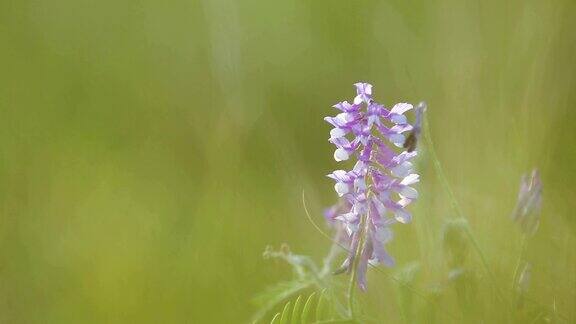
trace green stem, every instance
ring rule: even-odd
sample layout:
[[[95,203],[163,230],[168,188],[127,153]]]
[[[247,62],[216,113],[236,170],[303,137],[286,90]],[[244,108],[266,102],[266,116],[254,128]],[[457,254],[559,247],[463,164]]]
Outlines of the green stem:
[[[426,114],[424,114],[424,138],[429,149],[431,158],[436,172],[441,183],[444,188],[444,190],[448,193],[452,207],[461,218],[466,219],[466,218],[462,212],[460,206],[450,185],[444,172],[440,162],[437,156],[430,132],[428,119]]]
[[[460,219],[464,220],[466,223],[465,225],[466,233],[472,244],[476,252],[479,256],[482,264],[486,272],[489,276],[499,297],[502,301],[506,300],[497,283],[494,275],[490,269],[486,258],[480,247],[478,242],[470,228],[467,219],[460,206],[444,172],[436,153],[430,132],[428,119],[426,114],[424,114],[424,138],[429,149],[431,158],[436,172],[445,190],[448,194],[452,207]]]
[[[483,265],[493,284],[496,292],[498,296],[503,302],[507,302],[507,301],[497,283],[496,279],[494,275],[490,269],[487,260],[478,243],[467,223],[465,227],[467,235],[472,243],[475,250],[479,256]]]
[[[515,268],[513,275],[512,281],[512,285],[511,288],[514,293],[515,289],[517,282],[521,265],[525,257],[527,242],[527,236],[524,232],[522,236],[521,250]]]
[[[354,302],[355,292],[355,288],[358,274],[357,271],[362,251],[365,241],[365,234],[364,236],[368,215],[368,213],[361,218],[360,225],[358,229],[359,241],[355,251],[354,252],[354,256],[352,262],[352,271],[348,288],[348,305],[350,318],[355,318]]]

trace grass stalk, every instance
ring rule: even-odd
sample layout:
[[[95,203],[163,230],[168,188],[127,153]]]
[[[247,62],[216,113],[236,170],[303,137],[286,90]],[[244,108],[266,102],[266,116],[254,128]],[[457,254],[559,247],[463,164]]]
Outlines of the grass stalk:
[[[502,301],[507,302],[507,301],[498,285],[495,277],[489,266],[488,262],[478,242],[469,226],[468,220],[463,211],[448,181],[436,152],[432,139],[427,114],[424,114],[424,127],[423,136],[430,153],[434,168],[443,188],[449,196],[450,203],[458,218],[459,218],[465,222],[465,231],[467,236],[472,243],[475,252],[477,253],[486,272],[490,278],[496,291],[498,296]]]
[[[528,237],[526,233],[523,233],[522,237],[521,250],[517,261],[515,267],[512,279],[511,290],[514,291],[517,283],[520,269],[522,262],[525,258],[525,257],[527,246]]]

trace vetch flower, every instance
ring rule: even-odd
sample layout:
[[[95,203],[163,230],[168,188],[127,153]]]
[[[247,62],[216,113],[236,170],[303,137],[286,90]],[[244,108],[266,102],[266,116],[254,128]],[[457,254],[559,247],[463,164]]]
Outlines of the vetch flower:
[[[334,158],[337,162],[351,160],[355,163],[351,170],[336,170],[327,176],[335,181],[334,189],[340,198],[339,203],[326,211],[325,216],[329,221],[338,223],[345,228],[346,236],[342,243],[349,249],[349,254],[337,273],[351,271],[357,256],[357,279],[360,289],[366,289],[366,272],[369,264],[394,265],[394,260],[385,249],[385,245],[393,239],[391,226],[396,223],[409,223],[412,215],[405,208],[418,197],[418,192],[411,186],[419,181],[419,175],[414,173],[412,161],[417,155],[415,144],[411,144],[408,150],[399,150],[407,147],[406,132],[415,138],[420,134],[423,113],[426,107],[423,102],[417,106],[415,127],[409,124],[405,113],[413,109],[410,103],[399,103],[389,109],[373,100],[371,84],[361,82],[354,84],[357,94],[352,103],[344,101],[332,106],[340,111],[336,116],[324,119],[334,127],[330,132],[329,142],[336,146]]]
[[[538,170],[534,169],[529,177],[528,175],[522,175],[518,196],[518,200],[515,208],[512,214],[512,219],[519,224],[520,228],[525,234],[532,235],[535,233],[539,225],[541,205],[542,201],[542,184]]]

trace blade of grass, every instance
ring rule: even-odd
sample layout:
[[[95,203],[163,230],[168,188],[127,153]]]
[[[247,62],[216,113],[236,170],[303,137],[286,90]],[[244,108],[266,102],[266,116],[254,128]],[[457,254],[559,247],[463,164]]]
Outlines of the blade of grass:
[[[493,273],[490,268],[487,260],[478,242],[469,226],[467,218],[463,212],[461,207],[449,183],[436,153],[432,139],[427,114],[424,114],[424,138],[429,150],[432,161],[437,175],[444,189],[448,194],[453,209],[457,215],[458,218],[462,219],[465,223],[464,229],[466,234],[470,240],[475,251],[478,255],[485,270],[492,282],[494,288],[499,298],[510,305],[510,301],[505,298],[499,286]]]

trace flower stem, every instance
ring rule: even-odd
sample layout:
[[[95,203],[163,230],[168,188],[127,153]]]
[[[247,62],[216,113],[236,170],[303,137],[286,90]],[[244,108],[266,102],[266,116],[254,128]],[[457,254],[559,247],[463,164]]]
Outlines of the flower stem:
[[[352,264],[351,274],[348,289],[348,304],[349,314],[351,319],[355,318],[354,302],[355,294],[355,288],[357,280],[358,274],[358,267],[361,256],[362,251],[365,243],[365,228],[367,223],[368,213],[361,218],[360,225],[358,229],[359,240],[358,245],[354,253]]]
[[[466,218],[462,212],[460,206],[450,185],[444,172],[440,162],[437,156],[431,136],[430,132],[428,119],[426,113],[424,116],[424,138],[429,149],[431,158],[436,172],[440,181],[441,181],[442,185],[449,196],[452,207],[461,218],[466,219]]]
[[[478,242],[469,226],[468,221],[460,206],[443,170],[442,166],[437,156],[431,136],[428,119],[426,114],[424,114],[424,138],[429,149],[431,158],[436,172],[446,192],[448,193],[451,204],[458,217],[466,223],[465,231],[481,261],[482,264],[486,272],[489,276],[494,286],[498,296],[502,301],[506,301],[502,292],[497,283],[494,275],[490,269],[486,258]]]
[[[515,268],[513,275],[512,282],[512,291],[515,291],[515,289],[517,282],[521,265],[525,257],[525,255],[527,244],[527,236],[524,232],[522,236],[521,250]]]

